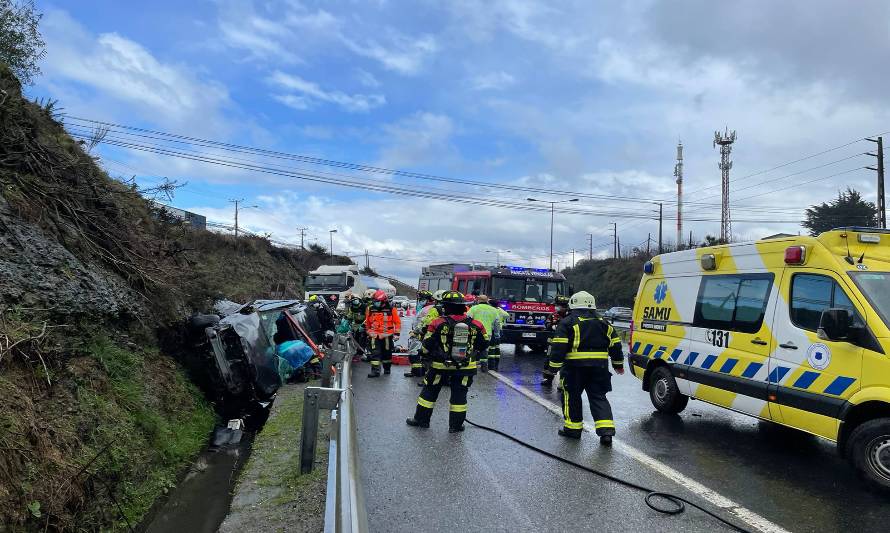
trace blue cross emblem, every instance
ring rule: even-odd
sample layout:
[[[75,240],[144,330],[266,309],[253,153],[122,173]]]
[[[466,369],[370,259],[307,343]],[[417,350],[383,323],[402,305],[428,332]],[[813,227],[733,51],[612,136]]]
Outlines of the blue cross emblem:
[[[657,304],[661,304],[666,298],[668,289],[666,282],[662,281],[655,289],[654,298]]]

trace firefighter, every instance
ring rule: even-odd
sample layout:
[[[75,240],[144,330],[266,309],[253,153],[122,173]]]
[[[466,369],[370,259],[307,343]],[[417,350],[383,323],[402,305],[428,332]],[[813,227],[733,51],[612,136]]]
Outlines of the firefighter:
[[[356,355],[364,353],[367,349],[367,337],[364,326],[366,310],[366,305],[360,297],[356,296],[352,296],[352,298],[346,302],[346,316],[349,322],[351,331],[356,347]]]
[[[467,408],[467,393],[476,372],[478,358],[486,349],[485,330],[482,324],[466,315],[466,302],[463,295],[456,291],[448,291],[442,295],[443,316],[437,318],[428,326],[423,343],[425,348],[431,359],[430,368],[426,374],[414,416],[406,420],[407,425],[424,428],[428,428],[434,406],[443,385],[447,382],[451,390],[450,396],[449,433],[463,431]]]
[[[416,325],[413,331],[414,335],[422,341],[426,334],[428,327],[433,320],[443,315],[441,300],[443,294],[447,291],[439,289],[433,293],[431,302],[423,308],[416,318]],[[421,364],[421,375],[425,375],[429,367],[429,357],[422,343],[418,353]],[[417,386],[423,386],[423,382],[419,382]]]
[[[371,372],[367,377],[374,378],[381,376],[380,367],[383,366],[383,373],[387,375],[391,373],[392,354],[394,343],[398,338],[401,326],[401,322],[398,311],[390,303],[386,294],[383,290],[377,290],[374,295],[372,305],[366,309],[365,329],[369,337],[369,345],[371,353]]]
[[[499,307],[491,305],[488,295],[478,295],[476,298],[476,305],[472,306],[467,313],[468,316],[482,323],[485,329],[486,342],[488,343],[487,350],[480,355],[480,369],[484,374],[489,369],[497,371],[500,359],[499,338],[496,334],[500,329],[500,325],[509,317],[508,313]]]
[[[548,324],[548,328],[553,332],[555,332],[561,320],[565,318],[569,311],[568,305],[570,299],[564,295],[556,295],[554,303],[555,310]],[[544,369],[543,374],[544,378],[541,384],[544,387],[551,388],[555,373],[548,373],[548,363],[550,359],[552,350],[552,339],[548,339],[548,352],[544,362]]]
[[[426,290],[422,290],[417,292],[417,307],[418,313],[415,317],[414,325],[411,332],[411,337],[422,340],[423,336],[423,331],[415,331],[420,326],[422,317],[420,313],[427,314],[423,311],[429,306],[434,305],[435,301],[431,292]],[[404,373],[404,377],[422,377],[424,373],[420,350],[414,353],[409,353],[409,359],[411,367],[409,372]]]
[[[611,374],[608,368],[609,360],[616,373],[624,374],[622,347],[620,339],[613,327],[597,315],[595,298],[584,290],[573,295],[569,301],[569,314],[559,324],[552,340],[552,349],[547,371],[552,376],[559,369],[563,391],[564,428],[559,431],[559,435],[570,438],[580,439],[583,430],[582,393],[586,391],[597,434],[603,446],[611,446],[615,428],[611,407],[605,395],[611,390]]]

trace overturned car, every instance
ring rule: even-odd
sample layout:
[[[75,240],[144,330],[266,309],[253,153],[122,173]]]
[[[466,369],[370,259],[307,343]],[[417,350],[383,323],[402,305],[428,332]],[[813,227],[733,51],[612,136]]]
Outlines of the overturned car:
[[[298,300],[258,300],[240,307],[227,309],[228,314],[196,315],[187,320],[187,347],[181,358],[192,377],[224,418],[236,418],[259,407],[264,410],[273,399],[280,386],[288,380],[304,381],[318,377],[321,371],[321,360],[333,334],[337,316],[323,301],[302,302]]]

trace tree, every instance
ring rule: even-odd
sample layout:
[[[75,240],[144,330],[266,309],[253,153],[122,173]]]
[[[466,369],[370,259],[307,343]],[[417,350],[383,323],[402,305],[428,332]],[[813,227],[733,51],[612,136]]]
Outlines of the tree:
[[[698,247],[707,247],[720,245],[727,244],[726,240],[715,236],[710,235],[706,235],[704,241]]]
[[[316,243],[313,243],[308,246],[309,251],[317,255],[327,255],[328,253],[326,248]]]
[[[35,76],[40,74],[39,62],[45,55],[45,45],[38,28],[42,14],[37,11],[33,0],[0,0],[0,62],[5,63],[24,85],[31,85]]]
[[[806,210],[806,219],[800,224],[809,230],[810,234],[814,236],[837,227],[854,226],[874,227],[878,226],[877,209],[873,203],[865,201],[859,192],[848,187],[846,191],[839,192],[837,199],[830,202],[812,206]]]

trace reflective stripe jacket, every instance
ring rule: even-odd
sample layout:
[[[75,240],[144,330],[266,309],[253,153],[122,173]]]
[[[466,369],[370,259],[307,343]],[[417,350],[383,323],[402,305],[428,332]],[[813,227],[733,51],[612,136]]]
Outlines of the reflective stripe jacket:
[[[564,365],[573,366],[593,366],[607,368],[607,360],[611,360],[613,367],[623,367],[623,357],[621,341],[617,333],[612,326],[602,319],[592,310],[574,310],[558,324],[554,337],[551,340],[551,354],[547,367],[552,371],[559,369]]]
[[[490,339],[494,331],[500,328],[495,326],[504,321],[509,317],[509,313],[500,308],[484,303],[472,306],[466,315],[478,321],[485,327],[485,338]]]
[[[476,374],[477,361],[481,353],[487,350],[487,344],[484,334],[484,326],[478,321],[471,318],[465,315],[451,315],[447,317],[438,317],[429,324],[423,340],[423,348],[432,360],[431,367],[436,370],[447,370],[459,374]],[[465,322],[470,327],[467,350],[468,364],[459,368],[449,363],[453,336],[452,327],[456,322]]]
[[[379,310],[375,310],[371,305],[366,310],[365,328],[368,335],[377,338],[389,337],[399,333],[401,326],[401,321],[397,309],[389,306]]]

